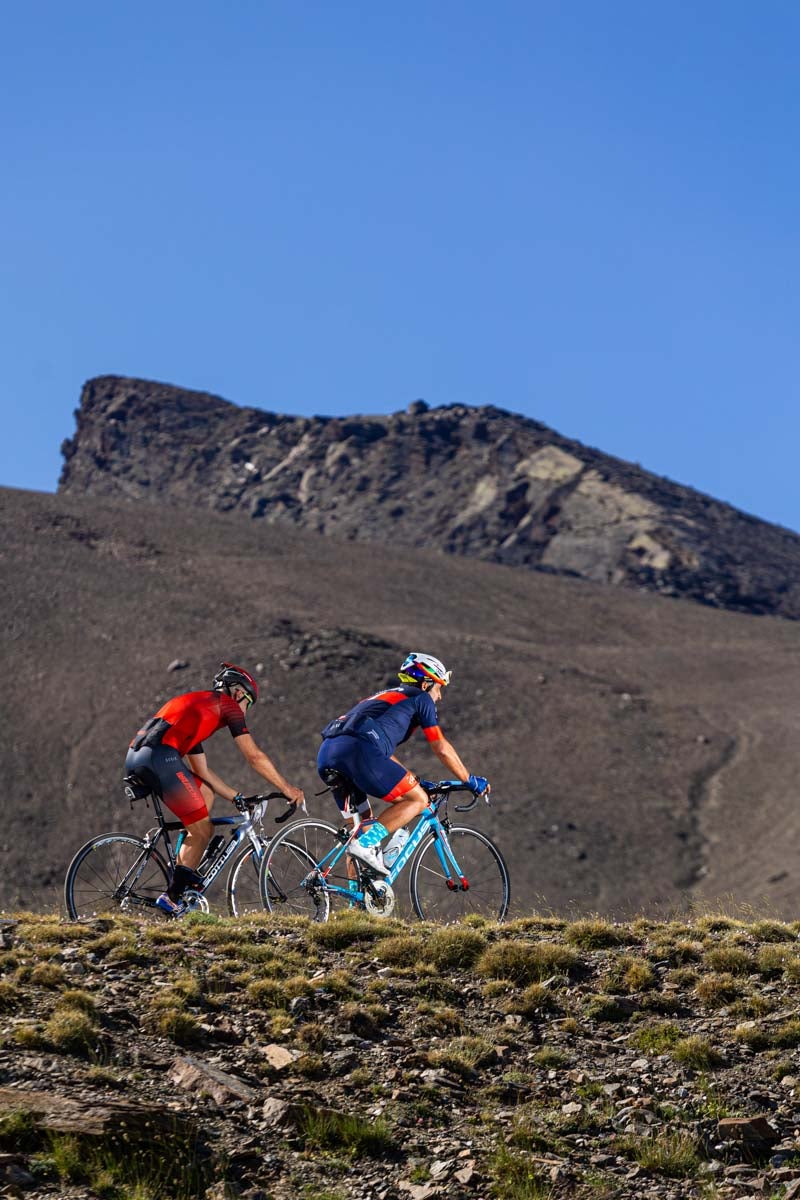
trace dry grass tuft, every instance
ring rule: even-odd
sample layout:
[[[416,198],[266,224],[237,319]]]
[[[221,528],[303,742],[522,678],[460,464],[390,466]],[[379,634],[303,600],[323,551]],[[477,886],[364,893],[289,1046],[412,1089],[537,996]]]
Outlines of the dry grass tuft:
[[[650,948],[647,953],[650,960],[656,962],[664,962],[673,967],[679,967],[692,962],[697,962],[703,957],[704,947],[701,941],[689,938],[680,938],[673,941],[660,938]]]
[[[735,946],[726,946],[722,945],[709,950],[704,954],[703,963],[707,968],[714,972],[736,975],[747,975],[753,973],[756,969],[756,962],[753,955]]]
[[[569,944],[586,950],[607,948],[617,946],[631,939],[626,932],[606,921],[599,919],[582,919],[569,924],[564,933],[564,940]]]
[[[292,1000],[300,996],[309,996],[314,994],[317,984],[312,982],[304,976],[296,976],[285,980],[267,979],[255,980],[246,987],[247,998],[264,1009],[272,1008],[287,1009]]]
[[[90,1017],[95,1017],[97,1009],[96,1001],[89,992],[79,989],[68,989],[62,993],[56,1004],[56,1009],[73,1009],[84,1013]]]
[[[541,981],[557,973],[573,974],[580,968],[580,959],[572,949],[551,943],[531,943],[507,940],[502,940],[486,948],[476,963],[475,972],[482,977],[508,980],[522,986]]]
[[[480,1069],[494,1064],[497,1060],[497,1053],[493,1045],[486,1038],[471,1036],[455,1037],[445,1049],[431,1051],[428,1055],[428,1061],[432,1066],[444,1068],[466,1077],[471,1077]]]
[[[678,1040],[671,1048],[671,1055],[676,1062],[695,1070],[709,1070],[723,1065],[724,1061],[723,1057],[708,1040],[696,1035]]]
[[[82,1056],[87,1056],[97,1049],[99,1038],[98,1032],[94,1022],[88,1013],[78,1008],[66,1007],[56,1009],[44,1026],[43,1034],[46,1040],[55,1051]]]
[[[622,1005],[615,996],[600,993],[588,997],[583,1009],[584,1018],[598,1022],[619,1022],[628,1020],[630,1016],[630,1010]]]
[[[48,962],[41,962],[34,967],[30,975],[30,982],[39,986],[49,988],[61,988],[67,983],[67,977],[62,966],[56,963]]]
[[[515,993],[503,1006],[503,1010],[508,1013],[518,1014],[532,1021],[544,1013],[557,1012],[560,1007],[558,994],[555,990],[540,983],[534,983],[525,988],[521,994]]]
[[[6,1012],[13,1011],[23,1003],[24,996],[22,990],[15,983],[10,980],[0,980],[0,1012]]]
[[[634,1160],[645,1170],[672,1178],[695,1178],[700,1165],[699,1146],[696,1137],[684,1132],[671,1132],[667,1130],[645,1135],[626,1134],[618,1138],[615,1144],[616,1151]]]
[[[399,928],[396,924],[390,924],[371,917],[360,910],[354,909],[335,914],[325,923],[310,923],[306,932],[310,943],[330,949],[344,949],[354,944],[371,942],[397,933]]]
[[[463,926],[436,929],[423,945],[421,957],[441,970],[464,969],[471,967],[486,948],[486,939],[477,931]]]
[[[632,1035],[630,1041],[631,1046],[643,1051],[659,1054],[665,1053],[672,1049],[681,1039],[681,1032],[677,1025],[667,1022],[659,1022],[636,1029]]]
[[[392,936],[381,940],[375,947],[375,954],[382,962],[394,966],[412,966],[420,959],[422,952],[422,946],[418,936],[405,934]]]
[[[646,960],[623,955],[616,959],[602,982],[606,992],[615,993],[631,994],[652,989],[657,986],[657,978],[652,967]]]
[[[156,1011],[150,1023],[151,1027],[156,1034],[168,1038],[178,1045],[188,1047],[202,1044],[204,1035],[199,1023],[193,1015],[180,1008],[172,1007],[167,1007]]]
[[[786,923],[770,920],[755,921],[750,927],[749,933],[759,942],[785,942],[794,943],[798,939],[796,934]]]
[[[463,1026],[463,1020],[461,1015],[455,1008],[439,1006],[423,1000],[418,1003],[417,1012],[424,1021],[425,1033],[440,1036],[447,1033],[461,1033]]]
[[[742,995],[744,990],[744,985],[731,974],[725,973],[721,974],[711,974],[700,978],[694,988],[695,993],[702,1003],[711,1008],[723,1007]]]

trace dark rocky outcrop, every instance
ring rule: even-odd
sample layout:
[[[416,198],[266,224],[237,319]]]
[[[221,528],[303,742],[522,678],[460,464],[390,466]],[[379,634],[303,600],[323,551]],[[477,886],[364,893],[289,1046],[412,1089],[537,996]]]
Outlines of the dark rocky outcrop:
[[[107,376],[88,381],[83,390],[75,437],[63,444],[65,463],[59,487],[62,492],[186,504],[223,511],[236,509],[267,522],[293,525],[339,538],[441,550],[516,566],[577,575],[590,580],[678,595],[721,608],[800,618],[800,537],[703,495],[563,437],[536,421],[493,407],[469,408],[460,404],[431,410],[421,400],[391,417],[297,418],[234,405],[211,395],[140,380]]]

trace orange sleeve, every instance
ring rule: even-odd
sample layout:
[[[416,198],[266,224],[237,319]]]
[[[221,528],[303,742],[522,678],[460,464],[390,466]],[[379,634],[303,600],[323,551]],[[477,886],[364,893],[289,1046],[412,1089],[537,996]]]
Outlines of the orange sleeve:
[[[437,725],[423,729],[424,735],[429,742],[440,740],[444,737],[439,726]]]

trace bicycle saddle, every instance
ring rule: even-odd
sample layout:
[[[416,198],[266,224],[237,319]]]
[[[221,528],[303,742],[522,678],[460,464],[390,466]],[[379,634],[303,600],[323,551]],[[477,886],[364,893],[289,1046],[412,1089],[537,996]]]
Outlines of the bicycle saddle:
[[[124,777],[123,782],[125,797],[132,802],[136,800],[144,799],[152,793],[154,789],[136,774],[131,774]]]
[[[340,788],[347,791],[353,790],[353,783],[347,776],[334,767],[326,766],[321,769],[320,774],[324,782],[331,788]]]

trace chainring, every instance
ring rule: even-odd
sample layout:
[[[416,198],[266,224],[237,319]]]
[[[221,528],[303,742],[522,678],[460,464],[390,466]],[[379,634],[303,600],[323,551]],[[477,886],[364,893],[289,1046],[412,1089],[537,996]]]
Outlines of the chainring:
[[[187,905],[188,912],[199,911],[206,913],[210,912],[210,905],[205,895],[195,890],[189,889],[184,892],[182,898]]]
[[[392,915],[396,906],[396,898],[392,887],[386,882],[382,880],[376,880],[371,882],[370,888],[365,887],[364,894],[364,906],[369,913],[377,917],[385,918]],[[378,894],[373,896],[372,892]]]

